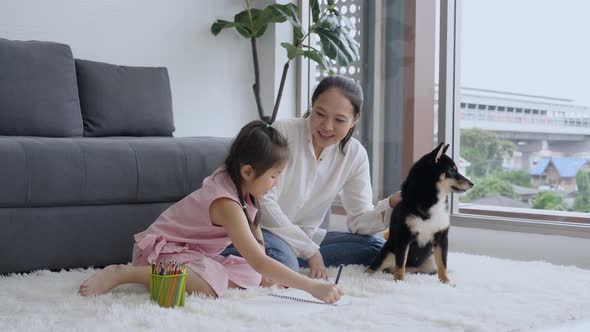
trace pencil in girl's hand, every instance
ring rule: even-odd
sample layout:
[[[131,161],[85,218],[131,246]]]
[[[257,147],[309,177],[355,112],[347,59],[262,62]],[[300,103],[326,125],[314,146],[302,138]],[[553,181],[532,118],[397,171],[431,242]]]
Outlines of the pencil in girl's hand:
[[[340,264],[339,267],[335,281],[335,284],[338,284],[339,279],[341,275],[342,270],[344,265],[342,264]]]

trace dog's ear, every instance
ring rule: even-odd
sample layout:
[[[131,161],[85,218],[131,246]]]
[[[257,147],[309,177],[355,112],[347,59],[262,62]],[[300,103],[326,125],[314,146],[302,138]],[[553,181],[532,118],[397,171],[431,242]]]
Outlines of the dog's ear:
[[[445,148],[444,143],[445,142],[443,142],[438,145],[438,146],[433,152],[437,151],[436,152],[435,159],[435,163],[437,163],[444,152],[444,149],[445,151],[447,146],[448,148],[448,144]]]
[[[436,156],[441,148],[442,147],[444,146],[444,142],[441,143],[429,153],[432,154]]]
[[[446,153],[446,152],[450,145],[448,143],[444,148],[442,152],[443,154]]]

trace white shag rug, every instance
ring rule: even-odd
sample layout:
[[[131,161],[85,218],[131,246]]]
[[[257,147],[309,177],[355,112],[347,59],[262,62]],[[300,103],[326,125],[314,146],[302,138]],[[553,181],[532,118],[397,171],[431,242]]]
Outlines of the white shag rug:
[[[405,281],[395,283],[389,274],[365,275],[361,266],[345,266],[339,283],[345,291],[349,303],[338,307],[294,302],[274,298],[265,295],[278,289],[231,290],[223,299],[213,299],[192,295],[187,298],[185,308],[164,309],[149,301],[149,294],[145,287],[138,285],[121,286],[104,295],[86,299],[77,294],[80,283],[94,273],[93,269],[57,272],[41,271],[29,274],[0,277],[0,330],[5,331],[203,331],[337,331],[341,332],[362,331],[559,331],[590,331],[590,271],[577,268],[552,265],[544,262],[523,262],[457,253],[449,253],[449,275],[456,287],[440,284],[435,276],[408,274]],[[329,272],[333,279],[336,270],[332,268]]]

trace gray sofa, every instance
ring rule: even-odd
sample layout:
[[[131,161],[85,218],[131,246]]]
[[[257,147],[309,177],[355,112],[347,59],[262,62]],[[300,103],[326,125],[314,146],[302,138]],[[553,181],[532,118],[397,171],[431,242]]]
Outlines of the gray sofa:
[[[131,261],[133,235],[149,226],[164,209],[199,187],[203,179],[222,163],[230,143],[230,139],[205,137],[178,138],[172,137],[174,130],[170,86],[166,68],[132,67],[75,59],[69,46],[52,42],[14,41],[0,38],[0,274],[38,270],[100,266]]]

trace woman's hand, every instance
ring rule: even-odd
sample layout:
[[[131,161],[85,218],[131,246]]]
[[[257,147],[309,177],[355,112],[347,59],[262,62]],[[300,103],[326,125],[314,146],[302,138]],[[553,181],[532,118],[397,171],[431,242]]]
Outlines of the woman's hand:
[[[318,299],[327,303],[333,303],[337,302],[344,293],[345,292],[341,289],[336,286],[338,285],[317,281],[316,281],[312,287],[308,291],[311,295]]]
[[[399,192],[396,192],[389,197],[389,204],[391,208],[394,208],[401,200],[401,191],[397,191]]]
[[[308,259],[308,263],[310,270],[309,278],[322,279],[327,279],[327,275],[326,270],[323,259],[319,250],[317,252]]]

